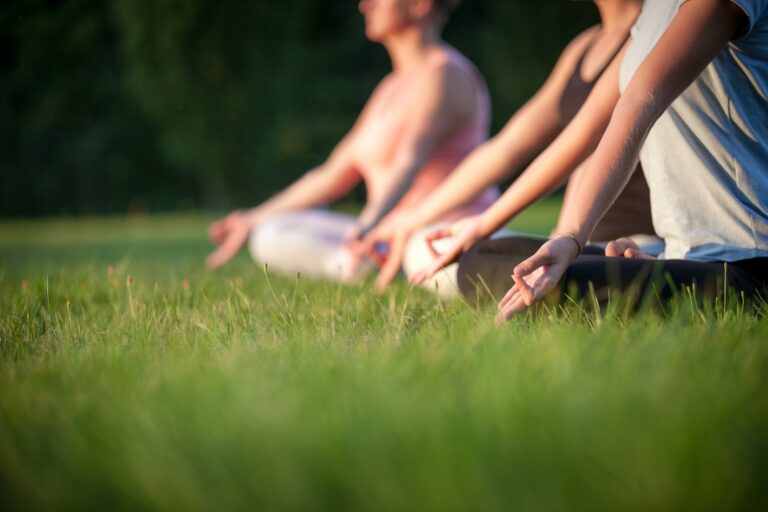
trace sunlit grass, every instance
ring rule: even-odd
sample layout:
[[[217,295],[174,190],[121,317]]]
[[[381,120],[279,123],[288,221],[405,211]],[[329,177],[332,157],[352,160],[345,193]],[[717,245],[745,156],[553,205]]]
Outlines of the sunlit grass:
[[[207,218],[185,217],[8,223],[0,225],[0,502],[11,508],[330,510],[571,510],[760,509],[766,498],[764,488],[768,450],[768,324],[765,308],[705,307],[682,300],[666,313],[647,311],[631,316],[618,307],[601,312],[575,305],[546,308],[497,329],[491,311],[472,311],[460,302],[440,302],[402,282],[383,296],[372,295],[369,282],[351,287],[266,275],[243,255],[223,271],[208,273],[201,265],[208,246],[201,234]],[[552,218],[553,206],[544,204],[534,222],[515,228],[542,232]]]

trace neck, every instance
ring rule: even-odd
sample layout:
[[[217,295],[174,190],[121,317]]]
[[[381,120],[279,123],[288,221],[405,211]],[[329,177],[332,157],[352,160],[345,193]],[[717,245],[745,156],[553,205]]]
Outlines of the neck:
[[[388,53],[392,62],[393,70],[396,73],[406,72],[420,65],[431,49],[442,44],[439,29],[433,24],[427,24],[407,27],[382,42]]]
[[[599,11],[604,30],[608,32],[619,31],[623,32],[632,26],[642,7],[642,0],[594,0]]]

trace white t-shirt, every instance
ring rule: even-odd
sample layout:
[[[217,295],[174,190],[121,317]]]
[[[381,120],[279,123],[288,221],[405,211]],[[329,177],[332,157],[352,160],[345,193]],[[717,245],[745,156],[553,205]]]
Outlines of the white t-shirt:
[[[747,14],[749,22],[746,32],[728,44],[696,79],[672,104],[653,126],[641,151],[641,162],[650,188],[653,223],[657,233],[665,240],[664,258],[704,261],[731,261],[768,256],[768,0],[731,0]],[[619,85],[623,91],[642,62],[665,32],[685,0],[645,0],[643,9],[632,32],[633,40],[622,63]]]

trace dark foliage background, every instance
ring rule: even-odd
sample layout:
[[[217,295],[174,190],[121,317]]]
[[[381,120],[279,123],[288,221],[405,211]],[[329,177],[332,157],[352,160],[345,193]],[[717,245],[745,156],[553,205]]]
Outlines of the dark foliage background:
[[[355,0],[5,0],[0,8],[0,216],[71,214],[228,207],[253,203],[275,191],[324,158],[352,122],[377,81],[390,69],[384,49],[366,40]],[[446,39],[468,55],[486,76],[494,103],[494,129],[498,129],[541,83],[568,39],[599,19],[592,3],[563,0],[465,0],[446,30]]]

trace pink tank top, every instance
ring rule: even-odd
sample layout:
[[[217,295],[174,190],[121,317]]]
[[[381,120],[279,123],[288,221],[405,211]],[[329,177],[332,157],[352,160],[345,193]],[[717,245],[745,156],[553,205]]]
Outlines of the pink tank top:
[[[483,78],[473,64],[456,50],[446,49],[431,56],[421,67],[402,77],[389,76],[378,86],[368,117],[355,136],[354,145],[355,163],[365,182],[369,201],[378,199],[385,189],[391,160],[395,156],[399,138],[409,120],[409,110],[414,90],[429,70],[448,62],[458,67],[472,77],[476,99],[474,115],[467,122],[445,138],[419,172],[412,185],[394,210],[399,210],[419,203],[445,179],[464,158],[488,138],[490,119],[490,98]],[[483,211],[498,197],[498,189],[491,186],[458,211],[453,212],[442,220],[451,220]],[[388,99],[385,106],[382,98]]]

